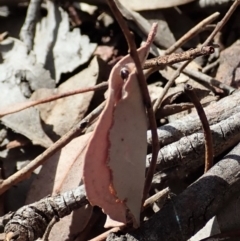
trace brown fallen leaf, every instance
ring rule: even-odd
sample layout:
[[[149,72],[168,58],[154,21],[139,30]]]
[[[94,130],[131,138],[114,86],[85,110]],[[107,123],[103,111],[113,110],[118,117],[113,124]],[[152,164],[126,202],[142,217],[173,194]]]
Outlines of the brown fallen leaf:
[[[83,118],[87,111],[93,96],[95,92],[91,92],[83,93],[65,98],[59,99],[55,101],[37,106],[40,111],[41,117],[45,125],[44,128],[46,132],[53,140],[56,140],[63,135],[69,130],[77,123]],[[31,98],[33,100],[37,100],[54,94],[58,94],[77,89],[85,88],[95,86],[101,77],[101,63],[96,56],[89,65],[89,67],[78,73],[60,85],[58,89],[40,89],[34,92]]]
[[[82,174],[79,175],[79,170],[81,173],[83,161],[83,154],[89,139],[93,133],[89,133],[82,136],[78,137],[74,139],[63,148],[54,155],[42,168],[40,172],[36,178],[33,182],[31,187],[29,191],[26,203],[32,203],[50,194],[52,195],[72,189],[78,186],[81,182]],[[87,206],[74,211],[69,215],[65,217],[55,224],[51,232],[50,236],[50,240],[55,241],[62,240],[66,240],[70,237],[76,237],[87,225],[92,213],[92,205]]]
[[[240,87],[240,66],[239,68],[240,61],[239,57],[240,53],[240,40],[238,40],[232,45],[221,52],[220,57],[220,65],[217,71],[216,78],[217,79],[218,79],[222,82],[228,85],[238,88]]]

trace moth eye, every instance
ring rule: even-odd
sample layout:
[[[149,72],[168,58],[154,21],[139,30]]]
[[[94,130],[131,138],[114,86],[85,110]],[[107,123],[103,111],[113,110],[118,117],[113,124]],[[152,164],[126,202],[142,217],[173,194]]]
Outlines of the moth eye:
[[[129,71],[128,68],[124,67],[120,70],[120,73],[121,77],[124,81],[125,80],[127,79],[129,75]]]

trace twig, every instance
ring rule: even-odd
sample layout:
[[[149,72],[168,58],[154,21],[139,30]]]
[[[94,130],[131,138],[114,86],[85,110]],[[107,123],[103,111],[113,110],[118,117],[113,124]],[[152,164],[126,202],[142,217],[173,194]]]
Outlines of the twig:
[[[73,2],[67,1],[66,0],[64,8],[66,9],[68,13],[70,18],[74,28],[75,27],[76,27],[81,25],[82,23],[81,19],[80,19],[76,10],[73,4]]]
[[[175,80],[180,74],[185,67],[187,66],[189,61],[184,62],[181,66],[181,67],[178,68],[173,75],[169,80],[162,91],[161,94],[154,104],[153,109],[155,113],[161,106],[161,104],[170,87],[172,86]]]
[[[1,220],[3,226],[4,224],[7,237],[11,237],[17,234],[20,238],[27,237],[29,241],[30,241],[43,235],[42,241],[47,241],[51,230],[54,224],[61,218],[71,213],[72,210],[79,208],[88,203],[86,196],[84,184],[73,190],[63,193],[56,196],[44,198],[32,204],[27,205],[12,213],[4,215]],[[165,197],[169,193],[169,188],[166,188],[146,200],[144,207],[146,208],[154,202]],[[110,232],[115,232],[119,231],[126,226],[121,227],[113,228],[90,240],[93,241],[98,241],[106,239]],[[24,223],[24,228],[19,232],[17,232],[19,226]],[[45,217],[44,222],[42,220],[41,213],[44,213]],[[33,211],[35,214],[33,219]]]
[[[184,52],[170,54],[170,55],[161,56],[147,60],[146,60],[143,68],[146,69],[157,66],[159,66],[159,68],[164,67],[167,65],[169,65],[173,64],[187,60],[191,60],[197,57],[202,56],[208,55],[213,53],[214,51],[214,47],[210,46],[203,46],[203,47],[192,49],[189,50]]]
[[[202,21],[192,28],[186,33],[174,44],[165,51],[164,54],[165,55],[169,54],[173,52],[179,48],[188,40],[192,38],[203,29],[206,25],[212,21],[214,21],[217,16],[219,16],[219,13],[214,13],[208,17],[202,20]],[[148,76],[160,69],[158,66],[156,66],[146,71],[145,72],[147,76]]]
[[[107,88],[108,84],[107,82],[103,82],[99,84],[92,87],[85,88],[76,90],[70,91],[63,93],[58,94],[45,98],[34,101],[29,101],[21,103],[16,104],[11,106],[5,107],[4,109],[0,110],[0,118],[6,115],[7,115],[21,111],[30,107],[32,107],[41,104],[56,100],[62,98],[74,95],[91,91],[95,91],[105,89]]]
[[[202,46],[206,46],[209,45],[217,33],[220,32],[223,27],[227,22],[239,4],[240,4],[240,0],[235,0],[228,11],[227,12],[221,21],[217,23],[217,24],[214,30],[213,31],[205,41]]]
[[[178,178],[183,178],[192,171],[197,169],[203,165],[205,160],[205,156],[203,152],[205,145],[205,137],[203,133],[195,129],[192,133],[185,133],[186,136],[182,137],[174,142],[165,146],[160,149],[157,162],[157,170],[160,171],[166,170],[167,172],[171,167],[171,175],[175,172]],[[239,130],[240,126],[239,117],[240,119],[240,112],[223,120],[211,126],[211,130],[213,141],[213,145],[215,158],[219,156],[227,150],[237,144],[240,140],[240,134]],[[188,126],[188,122],[182,122],[184,126]],[[151,159],[151,153],[146,157]],[[146,164],[148,167],[148,162],[146,159]],[[171,130],[170,128],[166,128],[166,130]],[[181,132],[178,129],[177,133]],[[200,121],[195,119],[196,122]]]
[[[145,210],[147,208],[155,202],[158,202],[162,200],[162,199],[166,199],[166,198],[168,195],[170,191],[170,190],[168,187],[158,192],[152,196],[150,197],[145,201],[143,206]]]
[[[0,184],[0,195],[10,188],[11,187],[21,181],[27,178],[35,169],[41,165],[60,149],[63,147],[75,137],[80,135],[90,122],[96,118],[103,109],[105,105],[105,101],[101,104],[86,117],[78,124],[67,133],[63,136],[51,146],[22,169],[15,173],[11,176],[6,179],[1,183]]]
[[[183,73],[193,78],[198,82],[203,85],[209,88],[209,89],[213,89],[211,87],[213,86],[218,88],[224,91],[226,95],[229,95],[233,93],[236,89],[228,85],[217,80],[212,77],[201,72],[195,70],[188,67],[187,67],[181,71],[183,72]],[[175,69],[178,69],[181,65],[180,63],[177,63],[171,66],[172,67]]]
[[[166,188],[157,193],[145,200],[143,207],[143,208],[142,212],[155,202],[159,201],[159,200],[161,201],[165,199],[169,193],[170,189],[168,188]],[[106,240],[107,236],[111,233],[115,233],[119,231],[125,227],[125,225],[121,227],[116,227],[109,230],[105,232],[90,240],[88,241],[101,241]]]
[[[8,32],[4,32],[0,34],[0,42],[1,42],[7,38],[9,34]]]
[[[81,185],[73,190],[62,193],[55,196],[49,197],[44,198],[36,202],[22,207],[12,214],[11,220],[5,220],[3,216],[3,218],[5,227],[4,228],[6,235],[6,240],[24,240],[33,241],[42,236],[46,233],[46,238],[50,230],[55,223],[56,218],[60,219],[70,214],[74,210],[84,206],[84,205],[88,204],[88,200],[86,198],[86,194],[84,185]],[[43,238],[44,241],[46,240]]]
[[[204,172],[207,172],[213,165],[213,153],[214,155],[213,149],[213,145],[212,136],[208,121],[206,115],[202,106],[196,95],[192,86],[187,84],[187,85],[184,86],[184,91],[190,99],[194,105],[196,109],[202,124],[205,140],[205,167]]]
[[[212,40],[217,33],[218,32],[220,31],[232,14],[238,5],[240,1],[240,0],[236,0],[232,5],[231,7],[225,15],[223,19],[218,23],[212,33],[206,40],[202,45],[202,46],[206,46],[209,45]],[[192,60],[189,60],[185,62],[180,66],[179,66],[172,78],[169,80],[162,93],[158,100],[156,101],[153,108],[155,113],[159,106],[160,108],[163,99],[168,90],[172,85],[177,77],[179,76],[182,71]]]
[[[134,41],[133,36],[130,32],[126,23],[123,18],[114,1],[115,0],[107,0],[108,4],[117,20],[120,26],[127,41],[129,49],[130,55],[132,58],[135,64],[136,68],[136,72],[143,99],[147,112],[149,121],[150,129],[151,129],[153,142],[152,143],[152,157],[151,164],[148,170],[145,182],[144,190],[143,195],[143,203],[146,198],[150,189],[151,184],[152,180],[155,170],[156,166],[156,162],[159,148],[159,144],[157,136],[157,132],[156,128],[157,128],[155,117],[152,107],[151,101],[147,86],[138,54],[136,48],[135,42]]]
[[[177,120],[172,123],[167,124],[158,128],[158,134],[161,147],[168,145],[181,139],[192,134],[201,130],[201,124],[197,113],[192,113]],[[235,93],[224,98],[223,98],[216,102],[209,105],[204,109],[209,121],[209,124],[212,126],[217,124],[239,113],[240,113],[240,92],[235,91]],[[151,143],[151,134],[149,130],[147,133],[147,139],[150,146]],[[231,130],[235,128],[231,126]],[[233,139],[231,137],[227,139]]]
[[[202,73],[206,73],[210,71],[210,70],[214,68],[220,64],[220,60],[218,58],[217,60],[209,64],[203,68],[202,69]]]
[[[219,12],[216,12],[204,19],[192,28],[178,40],[170,47],[165,51],[165,55],[171,54],[188,41],[195,36],[204,29],[204,27],[214,21],[220,14]]]
[[[52,229],[55,224],[60,220],[58,216],[55,215],[50,222],[47,227],[43,236],[41,240],[43,241],[47,241],[49,240],[49,236]]]
[[[33,46],[33,42],[35,33],[35,29],[40,8],[42,1],[43,0],[31,0],[28,7],[27,14],[24,24],[21,29],[20,35],[20,39],[26,44],[28,51],[31,51]]]

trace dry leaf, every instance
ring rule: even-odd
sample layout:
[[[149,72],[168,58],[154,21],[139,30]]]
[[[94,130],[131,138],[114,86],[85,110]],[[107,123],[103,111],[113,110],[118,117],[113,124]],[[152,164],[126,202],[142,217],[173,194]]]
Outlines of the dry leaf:
[[[147,124],[146,115],[136,75],[135,65],[129,54],[115,65],[110,75],[109,84],[109,93],[105,108],[100,117],[92,137],[87,148],[84,164],[84,182],[88,198],[91,204],[100,206],[108,216],[105,227],[120,225],[127,222],[127,216],[131,216],[133,223],[136,228],[139,224],[139,218],[141,206],[145,173],[145,161],[147,144],[146,139]],[[156,32],[157,25],[155,24],[149,36],[147,43],[138,50],[139,57],[142,64],[143,64],[148,54],[149,49]],[[130,72],[125,77],[121,77],[122,72]]]
[[[52,193],[52,195],[72,189],[76,188],[80,183],[82,178],[82,174],[79,175],[79,170],[81,173],[82,167],[83,153],[84,153],[86,146],[92,133],[84,135],[74,139],[59,151],[46,162],[42,168],[39,174],[33,182],[27,197],[27,203],[32,203]],[[77,210],[75,210],[69,215],[60,220],[57,224],[55,224],[52,230],[49,238],[51,241],[66,240],[70,237],[75,237],[84,229],[88,222],[91,216],[92,212],[92,206],[88,205],[87,207],[83,207]]]
[[[26,46],[20,41],[12,38],[8,38],[0,43],[0,50],[3,58],[3,62],[0,66],[0,87],[1,91],[0,100],[0,107],[1,109],[16,103],[23,102],[28,99],[24,96],[28,96],[30,93],[29,89],[32,89],[40,87],[47,87],[51,88],[54,87],[54,83],[50,76],[48,71],[44,70],[41,64],[36,63],[35,57],[33,53],[28,54]],[[46,147],[48,147],[53,143],[44,132],[41,125],[38,111],[34,108],[29,108],[29,109],[4,117],[1,119],[4,124],[16,132],[25,136],[31,140],[33,144],[37,144]]]
[[[0,43],[0,52],[2,56],[3,60],[0,66],[1,73],[0,76],[0,81],[7,80],[13,84],[15,83],[21,85],[22,91],[24,87],[23,84],[27,84],[27,88],[33,90],[40,88],[54,88],[55,84],[53,79],[51,79],[49,71],[44,69],[42,64],[37,62],[35,54],[32,52],[28,53],[28,50],[25,44],[19,40],[14,38],[9,37]]]
[[[45,130],[52,139],[56,140],[63,135],[82,119],[87,111],[93,96],[95,92],[91,91],[89,92],[83,93],[76,95],[70,96],[66,98],[59,99],[55,101],[38,106],[42,119],[46,125]],[[101,65],[96,56],[87,68],[72,77],[59,86],[59,88],[54,90],[44,89],[39,89],[32,95],[31,100],[37,100],[54,94],[58,94],[77,89],[87,88],[96,85],[98,81],[101,76]]]
[[[233,44],[229,47],[222,51],[220,55],[220,65],[217,71],[216,78],[217,79],[226,84],[232,86],[236,88],[239,88],[240,84],[240,61],[239,57],[240,53],[240,39]]]
[[[77,67],[87,62],[92,55],[97,45],[89,42],[88,36],[82,35],[80,33],[80,29],[76,28],[71,31],[70,30],[68,14],[60,8],[56,6],[53,1],[46,1],[48,13],[46,17],[42,19],[40,23],[37,24],[36,29],[34,48],[34,52],[36,53],[38,62],[44,64],[45,67],[51,72],[51,76],[58,82],[62,73],[66,73],[71,72]]]

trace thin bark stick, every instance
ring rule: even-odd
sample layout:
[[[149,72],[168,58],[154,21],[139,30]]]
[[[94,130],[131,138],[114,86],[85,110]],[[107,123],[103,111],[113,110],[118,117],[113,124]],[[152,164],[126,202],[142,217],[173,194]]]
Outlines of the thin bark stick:
[[[216,12],[204,19],[192,28],[179,39],[170,47],[165,51],[165,55],[173,53],[175,51],[188,41],[195,36],[204,29],[204,27],[214,21],[220,14],[219,12]]]
[[[198,33],[208,24],[215,20],[215,18],[219,16],[219,13],[217,12],[204,19],[199,23],[188,31],[188,32],[184,34],[184,36],[180,38],[177,42],[167,49],[164,53],[164,55],[166,54],[170,54],[182,46],[186,41],[191,39],[192,38]],[[160,69],[158,68],[160,67],[153,67],[144,72],[147,74],[145,75],[148,76],[153,73]]]
[[[105,105],[105,101],[94,110],[86,117],[82,120],[73,128],[67,133],[41,154],[33,160],[26,166],[6,179],[2,182],[0,184],[0,194],[1,194],[8,190],[9,188],[23,180],[28,178],[35,169],[41,165],[46,161],[54,154],[72,140],[73,138],[78,136],[82,134],[83,130],[87,127],[89,123],[95,119],[103,109]]]
[[[160,200],[160,202],[163,198],[165,200],[168,195],[170,191],[170,189],[168,188],[166,188],[158,192],[152,196],[147,199],[146,200],[144,203],[143,208],[144,206],[144,209],[148,208],[149,206],[154,204],[154,202],[156,202]]]
[[[236,89],[228,85],[223,83],[216,79],[210,76],[196,70],[186,67],[182,72],[187,75],[195,79],[197,82],[210,89],[212,89],[212,86],[216,87],[224,91],[226,95],[229,95],[233,93]],[[175,64],[170,67],[173,67],[175,69],[179,68],[181,66],[180,62]]]
[[[4,32],[0,34],[0,43],[4,40],[9,36],[9,33],[8,32]]]
[[[213,62],[202,68],[202,73],[206,74],[208,72],[212,69],[217,67],[217,65],[218,67],[220,63],[220,59],[217,59],[217,60]]]
[[[169,65],[187,60],[191,60],[197,57],[207,55],[214,53],[214,47],[210,46],[203,46],[205,47],[200,47],[183,52],[175,53],[168,55],[161,56],[147,60],[146,60],[143,68],[146,69],[156,66],[163,67],[167,65]]]
[[[138,54],[137,52],[135,43],[133,37],[128,28],[126,23],[117,6],[114,0],[107,0],[108,4],[117,20],[120,26],[127,41],[129,49],[130,55],[132,58],[135,64],[136,68],[136,73],[145,106],[147,111],[149,122],[150,127],[152,134],[153,141],[152,144],[152,157],[151,164],[147,173],[143,194],[143,203],[146,198],[150,189],[151,184],[153,176],[155,171],[157,155],[159,149],[159,145],[157,136],[157,132],[156,128],[157,128],[155,117],[152,107],[151,101],[147,86]]]
[[[239,4],[240,4],[240,0],[235,0],[223,18],[220,22],[218,22],[214,30],[213,31],[208,37],[203,44],[203,46],[207,46],[211,43],[213,39],[216,35],[219,31],[220,32],[223,27],[227,22],[236,9]]]
[[[190,99],[194,105],[196,109],[202,124],[205,140],[205,167],[204,172],[207,172],[213,165],[213,145],[212,136],[208,121],[205,113],[203,108],[194,91],[193,87],[189,85],[185,85],[184,87],[184,91]]]
[[[5,109],[0,109],[0,118],[6,115],[7,115],[21,111],[30,107],[45,103],[70,96],[77,95],[75,94],[85,93],[91,91],[95,91],[102,90],[107,88],[108,84],[107,82],[103,82],[99,84],[92,87],[91,87],[80,89],[75,90],[50,96],[45,98],[33,101],[28,101],[16,104],[14,104],[4,108]]]
[[[156,113],[156,112],[161,106],[161,104],[165,96],[170,88],[173,84],[175,80],[180,74],[185,67],[189,64],[189,61],[187,61],[183,63],[175,72],[164,87],[159,97],[154,104],[153,109],[155,113]]]

